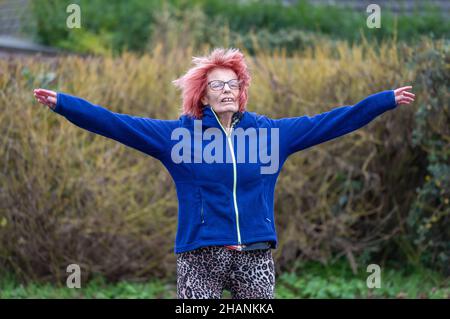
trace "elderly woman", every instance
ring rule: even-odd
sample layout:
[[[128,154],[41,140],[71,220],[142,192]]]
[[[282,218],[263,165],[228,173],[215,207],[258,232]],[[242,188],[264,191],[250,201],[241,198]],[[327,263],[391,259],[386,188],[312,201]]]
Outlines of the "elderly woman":
[[[183,112],[177,120],[162,120],[116,113],[75,96],[63,93],[40,89],[33,90],[37,100],[79,127],[115,140],[160,160],[175,181],[178,200],[178,225],[174,250],[177,257],[177,298],[221,298],[224,289],[230,290],[233,298],[274,298],[275,272],[271,249],[276,249],[277,243],[274,214],[274,188],[283,164],[291,154],[346,134],[366,125],[377,116],[401,104],[409,104],[414,101],[414,94],[409,92],[411,86],[376,93],[353,105],[338,107],[319,115],[274,119],[246,110],[248,91],[251,79],[243,54],[237,49],[215,49],[207,56],[193,58],[194,66],[183,76],[173,82],[182,90],[183,102]]]

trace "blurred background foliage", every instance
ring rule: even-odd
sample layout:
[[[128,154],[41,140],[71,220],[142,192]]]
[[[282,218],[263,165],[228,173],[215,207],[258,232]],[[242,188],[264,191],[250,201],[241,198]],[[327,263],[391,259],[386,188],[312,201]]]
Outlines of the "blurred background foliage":
[[[353,104],[370,94],[408,84],[413,85],[417,100],[413,105],[399,107],[352,134],[295,154],[285,164],[276,187],[275,215],[280,246],[274,253],[280,284],[277,294],[281,297],[331,297],[348,296],[377,297],[358,281],[343,279],[361,275],[371,262],[401,273],[406,269],[415,269],[407,296],[418,297],[421,279],[427,297],[448,297],[450,245],[450,164],[449,59],[448,24],[436,10],[431,9],[420,17],[383,15],[383,28],[375,30],[364,28],[365,20],[343,8],[314,6],[302,1],[290,8],[273,1],[254,2],[220,1],[69,1],[81,4],[83,28],[75,31],[65,28],[67,0],[35,0],[32,7],[37,23],[31,33],[43,43],[78,53],[46,58],[38,56],[0,58],[0,268],[15,278],[1,282],[4,287],[16,282],[65,284],[67,265],[74,263],[81,265],[84,284],[93,280],[92,295],[84,290],[85,296],[109,297],[134,292],[143,297],[171,297],[162,291],[175,288],[163,282],[175,279],[173,244],[177,223],[177,208],[175,188],[170,176],[159,162],[103,137],[82,130],[34,102],[32,88],[43,87],[79,96],[116,112],[163,119],[174,119],[180,115],[181,95],[170,83],[189,68],[192,56],[206,54],[214,47],[238,47],[245,53],[252,77],[248,110],[277,118],[325,112],[336,106]],[[93,292],[103,285],[95,280],[146,282],[150,279],[162,280],[151,286],[117,286],[98,296]],[[405,296],[404,292],[395,285],[378,292],[380,297]],[[313,262],[319,272],[333,271],[328,284],[312,273],[308,262]],[[31,286],[30,290],[15,291],[16,295],[31,295],[44,286]],[[395,273],[390,273],[391,284],[406,285]],[[332,269],[346,269],[340,280]]]
[[[119,1],[99,0],[34,0],[32,4],[33,24],[29,26],[29,30],[39,42],[77,52],[99,53],[110,50],[115,53],[130,50],[141,52],[151,50],[158,41],[164,38],[167,48],[192,46],[196,50],[201,49],[204,45],[245,47],[252,54],[257,48],[274,49],[284,47],[290,52],[307,47],[318,37],[356,42],[366,39],[371,42],[377,42],[394,37],[412,43],[419,41],[421,35],[437,39],[448,36],[450,28],[449,20],[439,7],[425,6],[426,10],[416,9],[407,14],[399,14],[382,9],[382,28],[367,29],[366,22],[368,13],[333,5],[313,5],[309,1],[299,0],[287,5],[283,1],[271,0],[253,1],[231,0],[138,0]],[[82,11],[82,29],[67,29],[66,24],[67,15],[66,8],[71,3],[79,4]]]

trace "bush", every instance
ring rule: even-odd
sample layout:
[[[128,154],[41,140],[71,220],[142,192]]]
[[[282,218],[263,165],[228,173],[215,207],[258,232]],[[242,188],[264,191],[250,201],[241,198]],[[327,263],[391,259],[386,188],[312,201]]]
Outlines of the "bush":
[[[37,40],[44,44],[62,48],[77,52],[102,53],[97,51],[96,45],[110,48],[115,52],[121,52],[125,50],[142,51],[145,47],[150,37],[153,18],[160,10],[164,1],[158,0],[149,1],[145,0],[113,1],[103,0],[36,0],[31,2],[32,15],[35,21],[35,29],[28,31],[33,33]],[[81,9],[81,30],[75,29],[66,28],[66,20],[69,15],[65,10],[69,4],[78,4]],[[86,46],[85,37],[92,38],[92,43]],[[48,19],[50,13],[52,18]]]
[[[439,268],[448,275],[450,275],[450,145],[450,111],[448,97],[448,89],[450,85],[450,77],[446,69],[450,61],[449,46],[444,47],[424,48],[419,49],[413,61],[418,66],[416,83],[423,90],[426,97],[420,104],[415,119],[416,124],[413,134],[413,145],[421,149],[426,155],[426,175],[422,177],[422,186],[417,188],[417,196],[411,208],[408,218],[408,225],[412,231],[410,239],[417,253],[416,259],[420,259],[423,264]]]
[[[177,207],[175,189],[170,177],[160,163],[115,142],[82,130],[33,102],[32,88],[44,87],[80,96],[116,112],[171,120],[179,116],[180,95],[170,83],[186,71],[193,55],[203,54],[190,48],[166,50],[159,44],[148,54],[139,56],[125,52],[117,57],[59,57],[47,60],[40,57],[0,59],[0,219],[0,267],[11,270],[22,279],[59,281],[66,276],[66,266],[77,262],[85,275],[84,281],[99,274],[109,280],[157,278],[175,275],[173,244],[177,222]],[[338,256],[345,256],[355,272],[367,262],[380,263],[389,258],[404,264],[422,261],[441,270],[448,248],[447,163],[449,118],[440,116],[449,111],[444,88],[448,84],[443,62],[449,59],[443,43],[423,40],[418,47],[389,41],[376,48],[368,44],[350,46],[346,43],[330,43],[324,40],[290,57],[282,50],[271,53],[260,50],[247,60],[253,77],[248,109],[276,118],[325,112],[336,106],[353,104],[372,93],[413,83],[418,102],[411,106],[402,106],[382,116],[366,127],[344,137],[296,154],[287,161],[277,183],[275,202],[276,221],[280,245],[275,254],[278,270],[288,270],[293,260],[314,260],[327,262]],[[432,225],[422,233],[419,225]],[[432,108],[423,116],[423,105]]]

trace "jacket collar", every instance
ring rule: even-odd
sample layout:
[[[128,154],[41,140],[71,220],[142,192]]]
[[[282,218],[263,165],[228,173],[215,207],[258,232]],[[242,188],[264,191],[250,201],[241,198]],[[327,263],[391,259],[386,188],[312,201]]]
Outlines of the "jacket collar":
[[[203,116],[202,118],[203,126],[214,127],[219,127],[221,126],[218,120],[217,115],[209,104],[203,107]],[[246,120],[245,114],[247,113],[246,111],[242,112],[238,111],[234,113],[233,112],[232,120],[232,124],[231,124],[233,128],[246,126],[245,125],[246,123],[245,118]]]

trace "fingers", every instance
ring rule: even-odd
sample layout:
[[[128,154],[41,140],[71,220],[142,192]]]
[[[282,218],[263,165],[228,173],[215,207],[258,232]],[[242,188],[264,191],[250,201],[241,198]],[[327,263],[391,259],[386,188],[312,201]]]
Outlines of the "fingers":
[[[38,102],[49,107],[53,108],[56,106],[57,100],[57,93],[53,91],[49,90],[41,89],[35,89],[34,92],[34,96]]]
[[[49,97],[35,96],[36,100],[40,103],[44,105],[49,107],[53,107],[56,106],[56,99],[51,97]]]
[[[46,99],[42,98],[37,98],[37,101],[42,104],[46,106],[50,106],[51,102]]]
[[[47,96],[43,95],[40,95],[36,93],[34,93],[34,96],[39,103],[46,105],[47,101]]]
[[[38,102],[43,103],[45,103],[47,99],[47,97],[45,96],[39,95],[36,93],[34,93],[34,96],[37,101],[38,99]]]
[[[413,102],[414,102],[415,96],[415,94],[411,92],[409,92],[407,91],[412,89],[412,86],[405,86],[394,90],[396,103],[399,104],[409,104]]]
[[[407,102],[412,102],[415,100],[412,98],[408,97],[404,97],[400,100]]]
[[[38,88],[40,89],[36,89],[35,88],[34,93],[37,93],[39,95],[45,95],[49,96],[54,97],[56,98],[57,94],[56,92],[51,90],[42,89]]]
[[[412,88],[412,86],[404,86],[406,87],[402,87],[395,90],[396,95],[397,94],[400,94],[405,91],[407,90],[411,90]]]
[[[414,102],[414,98],[412,97],[401,95],[403,96],[396,97],[396,100],[397,104],[409,104],[413,102]]]
[[[415,94],[414,94],[410,92],[404,91],[403,94],[403,96],[405,96],[413,98],[415,97]]]

